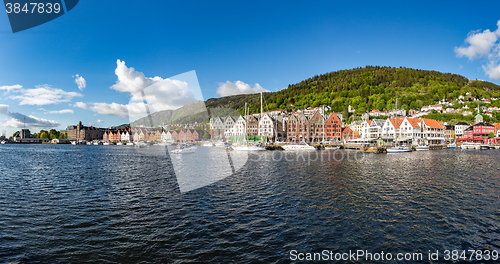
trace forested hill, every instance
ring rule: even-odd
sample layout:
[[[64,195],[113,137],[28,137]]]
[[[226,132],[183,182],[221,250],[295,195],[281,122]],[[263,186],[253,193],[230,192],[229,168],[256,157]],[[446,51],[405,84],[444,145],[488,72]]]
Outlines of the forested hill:
[[[372,109],[384,110],[393,109],[395,105],[396,97],[398,98],[398,108],[413,109],[419,109],[424,105],[434,104],[442,99],[456,98],[470,91],[473,97],[500,97],[500,86],[489,82],[474,80],[469,80],[461,75],[400,67],[401,68],[371,66],[338,71],[315,76],[296,84],[290,85],[285,89],[272,93],[265,93],[266,111],[280,109],[285,110],[330,105],[337,112],[342,112],[350,105],[356,109],[356,115]],[[252,113],[260,112],[260,103],[259,94],[241,95],[210,99],[206,101],[207,108],[213,108],[228,107],[239,110],[242,114],[245,101],[249,104]]]

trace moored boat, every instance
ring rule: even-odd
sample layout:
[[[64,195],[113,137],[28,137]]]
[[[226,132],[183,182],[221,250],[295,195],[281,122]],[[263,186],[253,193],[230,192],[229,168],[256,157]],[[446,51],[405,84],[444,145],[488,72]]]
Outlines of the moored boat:
[[[285,150],[291,151],[302,150],[315,150],[317,149],[313,146],[309,145],[304,142],[300,142],[299,144],[290,144],[284,145],[281,147]]]
[[[232,146],[232,149],[238,151],[260,151],[265,150],[265,147],[261,144],[255,144],[253,145],[246,145]]]
[[[448,149],[455,148],[458,146],[454,143],[451,143],[447,145],[447,147]]]
[[[422,144],[417,146],[414,148],[418,151],[430,150],[428,149],[430,149],[428,145]]]
[[[397,153],[408,152],[412,152],[412,149],[409,147],[402,146],[400,147],[387,148],[387,153]]]
[[[173,150],[171,152],[175,154],[184,154],[195,153],[197,148],[194,146],[182,144]]]

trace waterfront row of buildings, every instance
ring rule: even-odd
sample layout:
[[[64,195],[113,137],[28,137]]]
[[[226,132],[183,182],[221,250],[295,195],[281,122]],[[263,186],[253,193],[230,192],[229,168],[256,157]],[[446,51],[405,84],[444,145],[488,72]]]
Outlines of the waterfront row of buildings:
[[[412,145],[425,144],[441,144],[461,138],[481,137],[485,139],[498,132],[499,128],[495,128],[496,124],[484,123],[482,117],[478,112],[474,126],[463,122],[450,126],[443,122],[427,118],[418,118],[403,116],[393,117],[386,119],[372,119],[357,121],[350,124],[344,124],[336,113],[326,115],[319,111],[308,114],[301,112],[285,114],[281,113],[267,113],[233,117],[215,117],[210,119],[210,132],[212,138],[217,139],[235,141],[241,140],[244,136],[248,137],[257,136],[270,138],[276,141],[286,141],[290,142],[303,140],[307,142],[337,142],[355,140],[367,142],[376,141],[382,144],[390,145],[395,142]]]
[[[160,142],[192,141],[201,141],[206,132],[202,130],[190,129],[171,130],[169,131],[162,128],[131,127],[127,126],[119,129],[113,128],[98,128],[91,126],[84,126],[80,123],[75,126],[68,126],[67,131],[69,141],[92,141],[96,140],[110,142],[137,142],[141,141]]]
[[[308,115],[303,112],[285,114],[281,113],[273,115],[272,113],[266,113],[255,115],[242,116],[214,117],[210,119],[210,131],[211,137],[215,139],[236,141],[240,138],[247,137],[266,137],[276,141],[299,141],[303,140],[309,142],[334,141],[340,141],[342,138],[342,123],[337,114],[333,113],[324,116],[320,111],[316,111]]]

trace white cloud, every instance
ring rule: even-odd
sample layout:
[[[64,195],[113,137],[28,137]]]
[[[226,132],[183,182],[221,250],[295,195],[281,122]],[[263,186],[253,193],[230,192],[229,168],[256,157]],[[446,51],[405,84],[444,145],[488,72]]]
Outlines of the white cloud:
[[[488,63],[482,67],[486,74],[493,80],[500,80],[500,66],[499,62],[500,58],[500,45],[499,41],[500,37],[500,19],[497,23],[497,29],[493,32],[488,29],[481,32],[480,30],[470,32],[465,40],[466,46],[456,47],[454,49],[457,57],[466,57],[472,60],[480,58],[487,58]]]
[[[106,103],[94,103],[88,108],[97,113],[107,115],[125,117],[125,118],[129,117],[134,118],[139,117],[143,117],[147,115],[146,104],[142,103],[130,103],[127,105],[121,104],[113,103],[110,104]],[[153,109],[149,104],[148,106],[152,114],[154,111]]]
[[[106,103],[93,103],[93,106],[90,106],[89,109],[100,114],[109,115],[115,116],[128,117],[128,111],[127,106],[122,104],[118,104],[114,102],[110,104]]]
[[[0,104],[0,115],[7,113],[9,105],[6,105]]]
[[[125,64],[125,62],[118,59],[117,62],[117,67],[115,71],[116,76],[117,74],[118,80],[115,85],[111,86],[111,88],[121,92],[137,93],[138,92],[154,83],[156,81],[162,80],[162,77],[147,78],[142,72],[138,72],[132,67],[128,68]]]
[[[225,83],[221,83],[219,87],[217,89],[217,93],[221,96],[227,96],[241,94],[250,94],[262,92],[269,92],[269,90],[265,89],[257,83],[255,84],[253,88],[248,84],[245,83],[241,81],[237,81],[234,83],[228,81]]]
[[[73,114],[74,112],[73,110],[69,109],[64,109],[62,110],[48,111],[48,113],[53,114],[66,114],[68,113]]]
[[[191,90],[187,82],[167,78],[165,79],[157,76],[152,78],[146,76],[141,72],[136,71],[133,67],[127,67],[124,61],[117,60],[117,67],[115,70],[118,80],[111,88],[120,92],[125,92],[130,94],[130,100],[129,104],[107,103],[97,102],[91,103],[77,102],[72,106],[84,109],[88,109],[100,114],[133,118],[147,116],[146,104],[143,102],[147,102],[147,106],[150,113],[170,109],[176,109],[188,103],[196,100],[194,94]]]
[[[88,105],[85,103],[81,102],[77,102],[72,106],[77,107],[84,109],[89,109]]]
[[[6,86],[0,86],[0,90],[4,90],[9,91],[7,92],[14,90],[23,88],[21,87],[23,86],[16,84],[18,85]]]
[[[86,80],[82,77],[84,76],[81,76],[77,74],[74,76],[72,76],[77,78],[75,78],[75,82],[77,85],[79,90],[83,91],[84,88],[86,88]]]
[[[100,119],[98,119],[97,122],[100,123],[104,123],[104,121]]]
[[[52,88],[47,85],[43,86],[38,86],[33,89],[27,89],[17,90],[16,92],[20,93],[20,95],[16,95],[10,96],[10,99],[20,100],[20,105],[42,105],[55,104],[63,102],[67,102],[71,101],[73,97],[80,97],[83,95],[75,92],[67,92],[56,88]]]
[[[21,128],[25,126],[29,128],[54,128],[59,126],[60,124],[58,122],[51,120],[44,119],[33,116],[32,115],[28,116],[18,113],[7,112],[6,114],[12,118],[7,121],[7,122],[3,124],[4,126],[17,128]]]
[[[117,67],[114,71],[118,78],[117,83],[111,87],[111,88],[121,92],[127,92],[131,94],[131,102],[142,102],[145,100],[153,108],[157,110],[176,109],[188,103],[196,100],[193,93],[190,89],[188,83],[182,81],[169,79],[169,78],[164,79],[158,76],[151,78],[146,76],[141,72],[136,71],[133,67],[128,68],[123,61],[117,60]],[[145,96],[143,99],[141,91],[144,91]]]
[[[482,67],[486,74],[493,80],[499,80],[500,78],[500,64],[498,64],[492,61],[486,65],[483,65]]]

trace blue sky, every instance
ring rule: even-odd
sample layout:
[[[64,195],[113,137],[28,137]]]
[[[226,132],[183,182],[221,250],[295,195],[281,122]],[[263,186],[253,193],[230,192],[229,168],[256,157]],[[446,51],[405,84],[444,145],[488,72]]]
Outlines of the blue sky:
[[[5,87],[0,93],[0,130],[7,130],[8,136],[20,128],[17,113],[31,117],[34,125],[27,125],[35,132],[42,126],[51,126],[62,129],[81,120],[85,124],[106,127],[130,122],[128,117],[117,114],[121,106],[128,104],[133,92],[137,90],[133,80],[155,83],[154,77],[175,91],[174,76],[188,72],[184,77],[192,82],[194,70],[204,99],[237,92],[274,91],[318,74],[368,65],[399,66],[460,74],[471,79],[481,79],[500,84],[493,73],[485,74],[484,65],[496,66],[498,40],[480,38],[487,28],[490,34],[497,29],[499,3],[495,0],[476,3],[456,1],[452,3],[393,1],[362,1],[349,3],[342,1],[283,2],[261,1],[241,2],[153,1],[88,1],[82,1],[70,12],[43,25],[17,33],[12,33],[6,13],[0,14],[0,87]],[[75,82],[77,74],[85,79],[85,88],[80,89]],[[476,46],[465,42],[467,36],[477,36]],[[157,105],[174,105],[169,101]],[[455,47],[464,47],[460,53]]]

